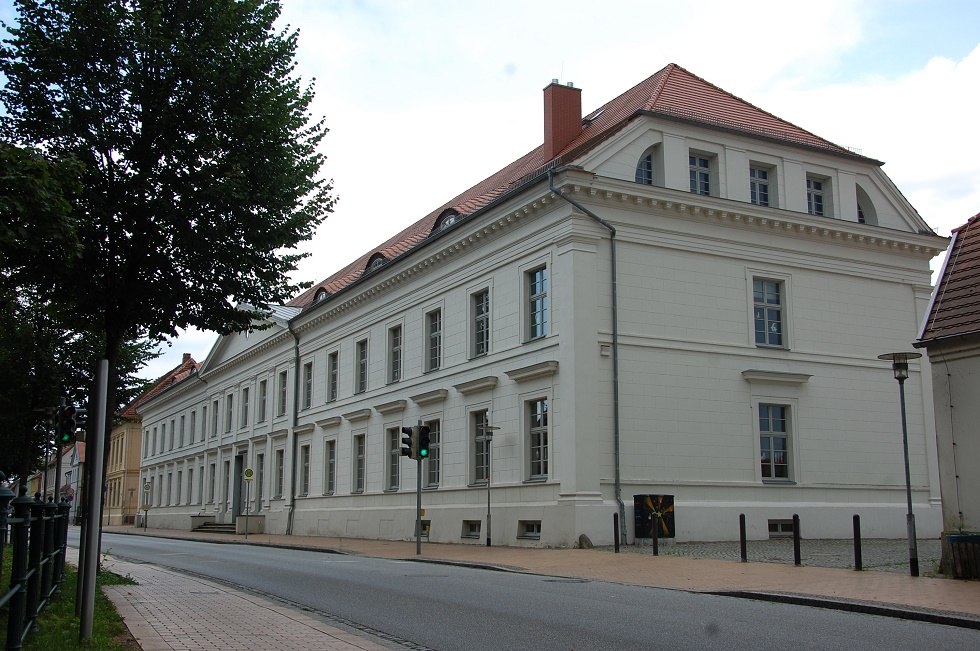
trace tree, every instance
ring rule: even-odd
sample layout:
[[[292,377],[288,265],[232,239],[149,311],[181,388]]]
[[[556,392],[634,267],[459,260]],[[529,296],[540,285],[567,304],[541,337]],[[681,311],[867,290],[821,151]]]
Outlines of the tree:
[[[113,406],[123,343],[144,338],[158,342],[189,326],[221,332],[246,330],[256,315],[276,303],[286,302],[301,286],[288,278],[301,257],[295,246],[308,239],[333,207],[332,184],[319,176],[324,158],[318,148],[326,128],[308,114],[314,92],[293,74],[297,31],[276,29],[280,3],[269,0],[15,0],[18,17],[0,51],[0,70],[8,80],[0,95],[8,113],[2,135],[10,143],[33,148],[54,160],[77,160],[81,188],[73,201],[78,252],[64,268],[37,269],[39,283],[54,306],[99,334],[109,363],[109,404]]]

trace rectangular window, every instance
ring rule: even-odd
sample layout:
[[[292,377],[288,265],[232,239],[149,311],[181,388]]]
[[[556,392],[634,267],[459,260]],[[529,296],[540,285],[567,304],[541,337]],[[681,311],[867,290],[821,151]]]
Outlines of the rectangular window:
[[[278,391],[277,406],[277,416],[281,417],[286,415],[287,393],[287,377],[288,379],[287,371],[283,370],[278,375],[278,383],[277,387]]]
[[[698,155],[689,155],[689,162],[690,192],[702,195],[710,195],[710,176],[709,159]]]
[[[185,415],[182,414],[179,418],[178,447],[182,448],[185,444]]]
[[[353,460],[354,464],[353,473],[353,482],[354,488],[352,492],[359,493],[363,493],[365,486],[365,446],[366,446],[364,433],[353,436],[353,447],[354,451]]]
[[[168,450],[173,450],[175,441],[175,419],[171,419],[170,423],[170,427],[169,442]]]
[[[753,283],[753,304],[755,336],[756,345],[782,347],[784,343],[783,336],[783,285],[780,281],[768,279],[754,278]]]
[[[300,495],[305,496],[309,495],[310,483],[310,445],[303,445],[300,449]]]
[[[204,441],[207,435],[208,415],[208,406],[203,404],[202,409],[201,425],[202,431],[201,440]]]
[[[313,386],[313,361],[308,361],[303,366],[303,402],[302,400],[303,409],[308,409],[312,406]]]
[[[227,394],[226,398],[225,421],[225,427],[224,431],[227,433],[232,430],[233,410],[233,394]]]
[[[483,484],[488,483],[490,467],[490,449],[493,432],[489,429],[488,410],[480,410],[472,413],[471,418],[472,431],[471,435],[473,455],[473,467],[472,484]]]
[[[208,503],[213,504],[215,500],[216,488],[216,464],[212,462],[209,466],[209,480],[208,499]]]
[[[524,520],[518,522],[518,538],[535,540],[539,540],[541,535],[541,520],[527,521],[522,521]]]
[[[187,497],[186,503],[189,505],[194,503],[193,490],[194,492],[194,469],[189,467],[188,471],[187,486],[188,486]]]
[[[399,489],[401,451],[400,432],[400,427],[391,427],[386,430],[387,466],[387,490],[395,491]]]
[[[765,404],[759,403],[759,425],[761,464],[761,474],[763,479],[782,480],[789,480],[788,419],[789,406],[783,405]]]
[[[442,347],[442,317],[441,310],[437,309],[426,314],[425,321],[425,348],[426,352],[425,371],[431,371],[437,370],[441,367]]]
[[[471,300],[472,328],[472,357],[477,357],[487,355],[489,351],[490,339],[490,296],[489,289],[484,289],[472,295]]]
[[[823,181],[808,177],[806,181],[807,193],[807,210],[809,214],[820,216],[825,215],[824,206],[824,183]]]
[[[265,422],[266,418],[267,399],[268,389],[268,381],[263,379],[259,382],[258,389],[258,405],[257,422]]]
[[[654,168],[653,153],[651,152],[642,157],[638,163],[635,173],[635,182],[643,184],[653,185]]]
[[[260,453],[256,455],[255,468],[255,486],[254,490],[255,496],[255,509],[257,513],[262,510],[264,491],[264,454]]]
[[[767,169],[752,167],[750,170],[750,191],[751,203],[762,206],[769,206],[769,172]]]
[[[150,429],[144,430],[142,445],[143,443],[143,458],[146,458],[148,456],[148,452],[150,439]]]
[[[339,351],[334,351],[328,355],[328,370],[327,401],[335,401],[338,397],[339,369]]]
[[[176,481],[175,504],[181,504],[182,496],[182,471],[178,471],[176,475]]]
[[[219,402],[216,398],[212,404],[212,423],[211,438],[216,437],[218,433],[219,423]]]
[[[360,393],[365,392],[367,388],[368,356],[368,341],[366,339],[356,342],[355,349],[355,392]]]
[[[526,275],[527,305],[527,340],[533,340],[546,336],[548,332],[548,285],[547,268],[543,266],[530,271]]]
[[[274,478],[275,482],[275,489],[274,496],[277,500],[283,498],[284,480],[284,449],[277,449],[275,452],[275,474]]]
[[[244,427],[248,426],[250,403],[250,387],[244,387],[241,392],[241,400],[240,421],[239,426]]]
[[[528,441],[529,449],[529,479],[546,479],[548,475],[549,436],[548,429],[548,401],[545,397],[527,402]]]
[[[389,328],[388,335],[388,383],[398,382],[401,378],[402,372],[402,327],[400,325]]]
[[[173,476],[171,472],[167,473],[166,493],[165,497],[164,506],[169,506],[173,503],[171,501],[173,482]]]
[[[425,469],[425,485],[429,487],[437,487],[440,483],[441,464],[440,455],[441,431],[441,424],[439,420],[431,420],[424,423],[430,430],[429,457],[424,461]]]
[[[190,414],[189,439],[189,443],[191,444],[195,443],[196,439],[196,411],[192,411]]]
[[[324,467],[324,494],[334,494],[336,486],[336,440],[330,440],[325,443]]]

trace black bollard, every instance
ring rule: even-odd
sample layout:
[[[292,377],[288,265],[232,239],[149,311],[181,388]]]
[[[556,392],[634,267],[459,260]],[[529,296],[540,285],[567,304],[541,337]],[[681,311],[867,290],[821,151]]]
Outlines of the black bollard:
[[[860,516],[856,513],[853,517],[854,556],[855,566],[855,571],[860,571],[863,569],[862,564],[862,550],[860,522]]]
[[[747,562],[747,548],[746,525],[746,518],[745,514],[740,514],[739,517],[740,541],[740,548],[741,562]]]
[[[614,513],[614,549],[615,553],[620,553],[620,545],[619,522],[619,513]]]
[[[660,514],[654,511],[654,516],[652,524],[652,551],[654,556],[659,556],[659,536]]]
[[[800,531],[800,518],[798,514],[793,514],[793,535],[794,557],[794,564],[801,567]]]

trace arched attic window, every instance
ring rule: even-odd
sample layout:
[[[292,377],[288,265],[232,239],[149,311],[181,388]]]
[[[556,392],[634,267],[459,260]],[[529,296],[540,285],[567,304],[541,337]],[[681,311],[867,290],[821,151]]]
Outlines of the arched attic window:
[[[314,299],[314,303],[318,303],[324,301],[330,296],[330,292],[325,289],[321,287],[316,291]]]
[[[443,212],[438,219],[433,229],[433,232],[439,232],[448,229],[460,221],[461,215],[454,209],[450,208]]]
[[[376,270],[388,262],[384,255],[380,253],[375,253],[370,259],[366,267],[366,271],[369,272]]]
[[[859,223],[873,225],[877,225],[878,223],[876,212],[874,205],[866,191],[858,184],[856,187],[857,211],[857,218]]]
[[[664,183],[663,174],[664,164],[661,147],[657,144],[648,148],[640,157],[635,168],[635,182],[641,184],[662,186]]]

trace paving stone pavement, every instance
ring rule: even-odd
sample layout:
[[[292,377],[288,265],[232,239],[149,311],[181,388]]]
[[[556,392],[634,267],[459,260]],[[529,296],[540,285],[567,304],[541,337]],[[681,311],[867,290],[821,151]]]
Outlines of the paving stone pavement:
[[[864,539],[862,543],[862,565],[865,570],[909,573],[909,553],[907,540],[879,539]],[[855,564],[853,540],[802,539],[801,544],[801,561],[804,566],[816,567],[853,568]],[[670,540],[660,540],[658,549],[659,555],[668,556],[740,561],[740,547],[738,542],[695,542],[675,543]],[[747,541],[747,557],[750,562],[785,563],[794,564],[793,542],[791,538],[756,541]],[[941,552],[941,545],[939,539],[919,539],[917,545],[920,572],[924,577],[938,574]],[[652,554],[652,541],[646,539],[635,545],[621,546],[621,552]],[[601,547],[605,551],[611,551],[613,547]]]

